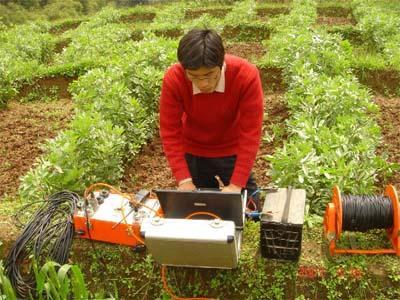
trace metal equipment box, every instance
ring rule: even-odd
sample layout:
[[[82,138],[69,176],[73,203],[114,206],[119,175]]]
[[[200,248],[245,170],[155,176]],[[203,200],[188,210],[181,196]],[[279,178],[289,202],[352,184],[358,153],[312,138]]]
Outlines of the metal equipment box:
[[[88,239],[131,246],[136,246],[140,244],[136,237],[139,236],[141,223],[147,218],[151,218],[155,216],[156,212],[159,208],[159,203],[157,199],[146,199],[143,201],[146,207],[140,207],[136,210],[131,206],[128,199],[118,194],[109,193],[106,197],[100,198],[101,201],[96,200],[101,195],[97,191],[91,201],[86,208],[82,203],[78,203],[78,208],[74,215],[74,222],[75,232],[78,237]]]
[[[217,219],[211,220],[173,219],[155,217],[152,219],[145,219],[142,224],[141,229],[141,234],[145,239],[146,246],[157,262],[165,265],[195,267],[214,268],[235,268],[238,263],[241,241],[242,230],[235,230],[235,223],[232,221],[225,221]]]
[[[261,251],[262,256],[266,258],[293,260],[297,260],[301,254],[302,231],[304,219],[304,214],[306,194],[304,189],[281,188],[267,193],[261,216],[260,229]]]

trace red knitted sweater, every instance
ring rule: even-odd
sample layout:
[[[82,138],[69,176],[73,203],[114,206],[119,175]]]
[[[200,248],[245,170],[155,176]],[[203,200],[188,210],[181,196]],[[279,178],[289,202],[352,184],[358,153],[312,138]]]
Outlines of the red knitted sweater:
[[[241,187],[245,187],[259,147],[263,115],[263,93],[259,73],[256,67],[243,59],[232,55],[226,55],[225,89],[225,93],[215,92],[208,94],[193,94],[192,82],[186,77],[183,67],[179,64],[175,64],[168,69],[163,80],[160,102],[160,130],[164,151],[175,178],[178,182],[191,176],[184,157],[184,153],[190,153],[197,156],[208,157],[219,157],[237,155],[237,159],[230,182]]]

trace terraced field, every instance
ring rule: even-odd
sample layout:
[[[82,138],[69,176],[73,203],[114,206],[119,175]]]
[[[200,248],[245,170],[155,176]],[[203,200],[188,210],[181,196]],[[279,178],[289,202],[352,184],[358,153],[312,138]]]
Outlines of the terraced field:
[[[252,1],[199,1],[189,3],[184,1],[140,6],[122,10],[106,9],[93,17],[51,24],[23,25],[1,32],[0,59],[0,129],[0,260],[4,258],[20,232],[13,215],[23,206],[56,191],[67,189],[82,193],[85,187],[97,181],[109,182],[127,192],[136,192],[143,188],[172,188],[175,184],[163,153],[158,132],[158,101],[162,76],[167,67],[176,61],[177,41],[189,29],[195,27],[214,27],[224,39],[226,52],[246,58],[259,68],[264,90],[265,110],[263,128],[263,140],[253,169],[260,187],[291,186],[307,189],[307,210],[303,232],[302,254],[298,262],[291,263],[262,259],[259,252],[259,223],[250,221],[246,225],[240,263],[236,270],[210,270],[175,268],[169,269],[169,283],[176,294],[189,297],[207,296],[222,299],[395,299],[400,297],[400,262],[396,256],[345,256],[332,259],[326,254],[326,241],[321,237],[323,210],[330,199],[332,186],[337,183],[348,193],[381,193],[385,185],[391,183],[400,191],[400,117],[400,46],[398,7],[397,1]],[[93,297],[98,292],[124,299],[168,299],[160,278],[160,267],[147,254],[134,252],[126,247],[96,243],[94,250],[89,242],[75,239],[70,262],[80,266]],[[355,235],[360,247],[390,246],[383,231]],[[32,213],[33,207],[19,214],[26,220]],[[344,237],[342,244],[347,247],[353,238]],[[98,147],[109,140],[107,149]]]

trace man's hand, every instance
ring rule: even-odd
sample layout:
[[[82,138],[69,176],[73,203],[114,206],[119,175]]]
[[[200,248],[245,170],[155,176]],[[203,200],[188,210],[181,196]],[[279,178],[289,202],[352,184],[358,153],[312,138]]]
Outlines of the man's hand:
[[[240,193],[242,189],[240,186],[235,185],[231,183],[230,185],[229,183],[229,185],[222,188],[221,192],[238,192]]]
[[[184,191],[192,191],[196,189],[196,187],[193,183],[192,180],[186,181],[188,180],[182,180],[185,182],[179,183],[179,184],[177,188],[177,190]]]

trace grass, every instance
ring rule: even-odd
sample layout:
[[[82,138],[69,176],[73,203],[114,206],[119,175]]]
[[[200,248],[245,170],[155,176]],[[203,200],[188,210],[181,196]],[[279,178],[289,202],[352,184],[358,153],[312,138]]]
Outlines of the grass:
[[[400,13],[400,2],[397,0],[375,0],[375,4],[384,10],[388,11],[389,12],[396,12],[396,11]]]
[[[383,70],[389,68],[387,62],[382,54],[372,48],[365,45],[359,45],[353,47],[352,67],[356,68],[360,68],[376,70]]]

